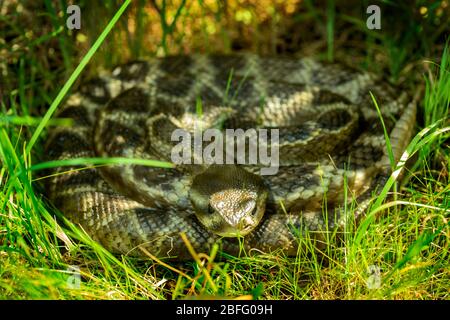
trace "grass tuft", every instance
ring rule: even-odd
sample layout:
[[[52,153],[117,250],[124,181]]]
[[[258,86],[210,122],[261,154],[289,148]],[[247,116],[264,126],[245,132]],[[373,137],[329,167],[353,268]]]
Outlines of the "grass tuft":
[[[382,7],[383,30],[367,30],[360,2],[326,1],[322,8],[311,1],[292,1],[284,2],[235,0],[226,2],[212,0],[192,1],[154,1],[149,6],[143,1],[126,0],[118,7],[112,2],[104,6],[81,0],[83,27],[78,31],[68,31],[64,26],[66,1],[45,1],[37,10],[29,0],[0,2],[0,181],[0,298],[17,299],[400,299],[450,299],[450,225],[449,141],[450,67],[449,47],[445,37],[449,33],[447,5],[444,0],[426,4],[422,1],[413,1],[415,5],[387,2]],[[331,61],[340,60],[387,77],[414,93],[424,91],[416,100],[419,108],[418,132],[396,164],[391,152],[394,173],[372,205],[370,213],[356,226],[355,221],[349,221],[342,239],[335,233],[327,234],[320,248],[308,234],[299,238],[300,248],[296,257],[287,257],[281,252],[236,258],[225,254],[223,260],[218,246],[207,253],[190,250],[193,260],[185,263],[175,263],[152,257],[144,261],[125,256],[115,256],[96,243],[81,229],[65,219],[42,195],[38,171],[55,166],[70,165],[116,165],[125,159],[77,159],[64,162],[42,162],[47,125],[71,124],[51,117],[72,87],[76,88],[78,78],[89,77],[99,66],[104,67],[128,59],[175,53],[204,51],[208,52],[251,51],[266,54],[312,55]],[[410,181],[393,188],[401,168]],[[170,167],[168,163],[126,159],[135,163]],[[392,189],[397,196],[387,200]],[[203,113],[200,100],[197,112]],[[343,209],[352,212],[352,205]]]

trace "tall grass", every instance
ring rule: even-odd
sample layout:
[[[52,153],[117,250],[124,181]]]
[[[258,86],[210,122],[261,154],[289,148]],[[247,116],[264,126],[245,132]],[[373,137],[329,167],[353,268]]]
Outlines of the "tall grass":
[[[212,29],[211,22],[217,23],[217,32],[223,39],[225,51],[232,45],[233,37],[231,31],[225,28],[226,9],[213,2],[203,1],[194,2],[182,1],[171,6],[166,1],[154,2],[152,11],[140,1],[125,12],[130,1],[124,1],[120,8],[108,6],[109,19],[79,64],[73,56],[72,38],[57,24],[61,19],[53,2],[45,1],[47,13],[50,18],[52,29],[30,41],[17,27],[17,32],[28,48],[15,58],[13,50],[0,41],[0,52],[5,49],[16,63],[11,81],[14,85],[9,92],[1,91],[0,145],[0,298],[107,299],[163,299],[228,297],[248,299],[448,299],[450,286],[449,167],[449,138],[450,64],[448,46],[443,49],[440,61],[437,57],[427,62],[429,72],[418,80],[402,76],[408,63],[418,65],[419,55],[431,54],[434,47],[443,46],[438,40],[442,30],[430,35],[411,30],[408,39],[418,37],[426,44],[417,51],[412,50],[391,34],[378,34],[364,29],[363,20],[339,12],[339,1],[328,1],[325,8],[316,7],[311,1],[306,1],[305,9],[292,18],[303,25],[317,25],[326,20],[325,30],[319,26],[320,40],[310,39],[309,45],[317,44],[318,54],[331,61],[340,56],[343,42],[339,39],[341,23],[349,24],[367,46],[366,53],[357,59],[362,67],[391,71],[390,75],[408,87],[424,82],[425,96],[417,101],[424,121],[399,164],[392,163],[396,169],[402,167],[410,178],[408,183],[392,189],[397,179],[394,174],[359,225],[349,220],[343,240],[334,233],[326,237],[324,248],[318,249],[309,235],[299,238],[300,248],[296,257],[286,257],[282,252],[237,258],[225,255],[226,259],[220,260],[217,246],[205,253],[192,251],[186,238],[186,245],[193,257],[192,262],[176,263],[151,257],[144,261],[125,256],[114,256],[95,242],[78,227],[66,220],[42,195],[36,173],[45,168],[66,164],[113,165],[125,159],[79,159],[60,163],[39,161],[48,125],[62,124],[51,117],[89,62],[121,60],[115,54],[106,55],[115,44],[104,42],[109,31],[111,39],[129,42],[130,52],[119,52],[130,56],[143,55],[154,40],[154,52],[173,53],[173,45],[180,43],[176,51],[184,51],[181,38],[190,37],[194,43],[202,43]],[[257,20],[261,7],[252,3],[249,7],[238,2],[230,2],[230,6],[251,21],[239,21],[235,27],[254,25],[257,39],[263,39],[264,24]],[[49,63],[36,48],[47,46],[54,40],[64,67],[46,68]],[[189,34],[187,26],[197,11],[201,13],[202,41]],[[144,27],[156,23],[160,24],[160,36],[157,40],[147,37]],[[69,286],[73,267],[81,269],[80,287]],[[387,42],[391,52],[406,52],[401,57],[391,54],[378,58]],[[254,50],[264,52],[274,47],[272,42],[266,45],[262,40]],[[368,66],[368,55],[385,62],[379,66]],[[130,23],[133,12],[136,33],[122,32]],[[428,12],[438,17],[438,7],[430,7]],[[51,105],[43,112],[37,112],[36,106]],[[15,19],[0,17],[14,27]],[[392,199],[387,196],[393,190],[400,194]],[[213,46],[218,40],[211,36],[207,42]],[[431,33],[431,21],[422,27]],[[144,162],[145,165],[170,165],[163,163]],[[272,10],[265,18],[270,19],[277,16]],[[52,82],[61,84],[50,90]],[[407,167],[403,168],[406,159],[411,158]],[[348,205],[345,210],[352,211],[354,206]],[[208,16],[212,11],[214,18]]]

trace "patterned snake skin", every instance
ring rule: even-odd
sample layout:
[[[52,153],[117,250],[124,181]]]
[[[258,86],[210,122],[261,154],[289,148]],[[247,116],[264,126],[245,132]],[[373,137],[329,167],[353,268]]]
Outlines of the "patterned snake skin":
[[[381,110],[396,160],[400,157],[411,137],[415,120],[415,105],[409,102],[405,94],[373,76],[338,64],[326,64],[309,58],[263,57],[252,55],[191,55],[170,57],[126,64],[116,68],[113,72],[92,80],[70,97],[57,117],[73,119],[73,126],[53,128],[47,147],[48,159],[57,160],[87,157],[126,157],[170,161],[170,131],[178,126],[189,126],[188,122],[194,118],[200,100],[204,119],[214,119],[228,112],[223,124],[224,128],[280,128],[280,166],[277,174],[260,176],[268,193],[263,218],[255,229],[243,238],[223,238],[211,232],[198,220],[189,197],[197,170],[185,165],[171,169],[137,165],[95,166],[54,168],[46,186],[48,197],[70,220],[80,225],[90,236],[112,252],[142,256],[141,247],[159,257],[191,258],[179,233],[184,232],[196,250],[207,253],[214,243],[219,242],[224,253],[239,254],[242,249],[266,252],[280,249],[289,255],[296,255],[300,239],[307,230],[320,242],[325,231],[342,227],[351,214],[359,217],[391,173],[382,125],[369,92],[373,93]],[[243,182],[252,182],[258,175],[257,166],[241,166],[250,173]],[[220,178],[211,173],[199,188],[209,189]],[[357,210],[344,209],[344,204],[356,198]],[[344,176],[347,188],[345,193]]]

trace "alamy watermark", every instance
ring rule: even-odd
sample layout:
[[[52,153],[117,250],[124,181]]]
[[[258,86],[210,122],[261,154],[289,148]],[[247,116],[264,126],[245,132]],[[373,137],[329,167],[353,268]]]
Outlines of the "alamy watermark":
[[[79,30],[81,27],[81,11],[79,5],[69,5],[66,10],[68,16],[66,20],[66,24],[67,28],[71,30],[75,29]],[[381,29],[381,8],[377,5],[369,5],[366,10],[366,13],[371,15],[366,19],[366,25],[368,29],[372,30],[377,29],[377,30]]]
[[[178,143],[172,148],[171,155],[172,162],[176,164],[240,164],[261,165],[260,175],[273,175],[278,172],[279,164],[279,129],[248,129],[244,131],[243,129],[227,129],[222,131],[212,128],[203,131],[199,130],[194,130],[193,134],[186,130],[182,129],[175,129],[172,133],[171,140]],[[204,142],[210,142],[209,144],[204,147]]]
[[[366,281],[366,285],[368,289],[377,289],[381,287],[381,268],[375,265],[370,265],[367,269],[368,277]]]
[[[81,27],[81,11],[79,6],[77,5],[71,5],[67,7],[66,12],[69,15],[66,20],[66,25],[69,30],[77,29],[78,31]]]
[[[381,28],[381,10],[379,6],[375,5],[369,5],[367,8],[366,13],[371,15],[367,18],[366,23],[366,25],[368,29],[373,30],[375,29],[380,30]]]
[[[66,273],[70,274],[66,281],[68,288],[73,289],[80,289],[81,281],[81,276],[80,269],[78,266],[74,266],[70,265],[66,270]]]

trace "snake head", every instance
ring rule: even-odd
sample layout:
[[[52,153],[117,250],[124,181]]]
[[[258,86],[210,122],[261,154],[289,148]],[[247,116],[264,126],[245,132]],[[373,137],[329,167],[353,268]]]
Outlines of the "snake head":
[[[233,237],[244,236],[252,231],[258,225],[262,218],[265,210],[266,200],[268,196],[268,191],[263,182],[260,176],[251,173],[235,165],[212,165],[207,169],[194,177],[191,187],[189,195],[197,217],[206,229],[218,235],[226,237]]]

